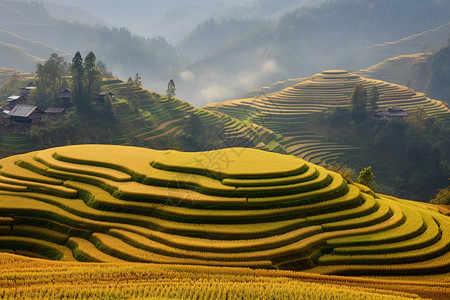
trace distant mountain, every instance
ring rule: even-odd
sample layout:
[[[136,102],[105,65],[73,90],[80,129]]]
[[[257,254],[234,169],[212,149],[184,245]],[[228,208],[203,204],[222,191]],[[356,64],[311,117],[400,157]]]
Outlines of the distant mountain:
[[[450,21],[450,1],[418,0],[380,0],[375,2],[367,0],[328,1],[317,7],[301,7],[286,14],[278,21],[260,26],[249,31],[243,30],[241,37],[233,40],[216,49],[210,54],[180,72],[178,80],[184,98],[193,99],[194,103],[205,103],[235,97],[250,89],[256,88],[281,79],[309,76],[322,70],[331,68],[348,69],[353,67],[355,58],[369,46],[399,39],[437,27]],[[209,47],[206,37],[203,44],[198,43],[197,48]],[[213,34],[210,32],[205,32],[205,36]],[[203,40],[195,35],[197,41]]]
[[[415,53],[417,54],[401,55],[386,59],[368,68],[357,71],[355,73],[362,76],[377,79],[411,87],[424,93],[427,81],[427,76],[425,75],[413,78],[411,73],[417,73],[415,70],[420,66],[425,65],[432,54],[430,53]]]
[[[48,57],[50,53],[56,53],[63,56],[68,54],[66,51],[53,47],[41,42],[25,38],[8,31],[0,30],[0,41],[14,45],[18,46],[25,49],[30,54],[40,58],[44,58]]]
[[[34,71],[36,63],[43,61],[40,58],[32,55],[25,49],[22,47],[5,43],[0,41],[0,66],[4,66],[8,68],[21,70],[22,71]]]
[[[354,69],[366,68],[376,63],[389,58],[400,55],[405,55],[414,54],[420,52],[427,52],[434,47],[439,47],[447,43],[450,38],[450,23],[446,23],[437,27],[415,34],[406,37],[392,42],[386,42],[379,44],[369,46],[362,50],[355,59],[352,66]]]
[[[192,0],[188,1],[180,0],[163,1],[159,0],[134,0],[130,1],[108,0],[98,0],[94,1],[84,0],[75,1],[67,0],[49,0],[46,2],[53,2],[62,5],[70,6],[89,11],[91,16],[97,16],[106,23],[112,24],[116,27],[125,27],[131,31],[146,37],[154,37],[163,36],[171,43],[179,42],[185,34],[194,29],[198,24],[219,13],[232,7],[244,6],[256,2],[256,0]],[[91,23],[96,24],[96,20],[91,18]],[[67,12],[62,12],[61,16],[67,16]],[[54,7],[48,10],[54,11]],[[75,20],[72,16],[70,20]]]
[[[168,44],[164,38],[147,39],[133,35],[126,29],[111,29],[100,25],[94,26],[87,24],[67,22],[50,15],[46,10],[42,3],[34,2],[23,2],[7,0],[0,0],[0,41],[5,49],[1,54],[1,67],[13,68],[23,71],[34,71],[36,62],[48,58],[52,52],[64,55],[69,62],[76,51],[80,51],[84,57],[89,51],[93,51],[99,59],[103,60],[112,71],[118,76],[126,78],[137,73],[141,74],[143,80],[151,81],[160,80],[165,83],[170,79],[172,72],[183,65],[182,61],[175,49]]]
[[[109,23],[105,21],[93,13],[86,9],[80,7],[76,7],[77,3],[73,3],[68,2],[64,5],[62,1],[54,0],[43,0],[42,3],[44,3],[45,7],[50,14],[55,17],[62,20],[76,22],[88,23],[93,25],[98,24],[114,27],[113,23]]]

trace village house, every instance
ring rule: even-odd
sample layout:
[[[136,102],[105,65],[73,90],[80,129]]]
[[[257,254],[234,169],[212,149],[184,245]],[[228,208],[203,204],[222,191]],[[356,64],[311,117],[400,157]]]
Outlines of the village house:
[[[0,132],[2,133],[8,131],[8,130],[10,127],[10,117],[5,111],[1,110],[0,111]]]
[[[111,92],[104,91],[97,93],[97,97],[96,100],[97,104],[104,104],[105,102],[105,98],[110,96],[111,100],[113,99],[115,94]]]
[[[379,119],[383,119],[391,121],[394,120],[402,120],[408,117],[408,116],[407,112],[402,109],[398,107],[391,107],[385,110],[378,110],[374,115],[375,118]]]
[[[59,90],[59,96],[62,101],[64,107],[67,108],[71,107],[72,105],[71,91],[69,88],[65,87],[64,87]]]
[[[63,107],[50,107],[46,109],[45,110],[45,114],[47,118],[51,120],[55,120],[61,117],[65,114],[65,108]]]
[[[25,87],[21,89],[21,95],[25,100],[26,101],[30,96],[33,90],[36,90],[37,87],[36,86],[33,82],[29,82]]]
[[[10,127],[14,130],[25,133],[29,132],[31,126],[40,123],[45,115],[45,112],[36,106],[20,104],[15,106],[8,114],[10,121]]]
[[[12,95],[7,98],[6,103],[3,107],[4,110],[10,110],[19,104],[25,104],[27,98],[22,95]]]

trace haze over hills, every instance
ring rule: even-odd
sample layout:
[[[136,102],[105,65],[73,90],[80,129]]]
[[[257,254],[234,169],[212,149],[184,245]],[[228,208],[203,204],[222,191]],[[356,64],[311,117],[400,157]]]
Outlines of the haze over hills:
[[[182,90],[187,92],[188,98],[195,93],[199,94],[203,103],[211,101],[207,99],[222,100],[242,94],[247,90],[283,79],[310,76],[325,69],[353,69],[361,67],[355,66],[355,59],[365,48],[375,44],[393,41],[437,27],[449,21],[450,7],[449,2],[423,1],[380,1],[376,2],[366,1],[343,1],[328,2],[318,7],[307,8],[303,7],[286,14],[277,22],[262,25],[249,32],[245,31],[241,38],[235,38],[180,72],[178,81]],[[193,40],[201,41],[198,36],[192,35]],[[375,60],[364,67],[380,62]],[[217,28],[217,35],[223,29]],[[215,35],[211,32],[207,32],[208,36]],[[389,13],[384,12],[389,7]],[[201,48],[202,44],[196,46]]]
[[[321,6],[309,7],[313,2],[299,2],[300,7],[295,7],[292,1],[264,1],[239,3],[230,1],[230,7],[236,8],[233,13],[220,16],[207,17],[205,22],[186,37],[176,50],[162,38],[146,40],[130,33],[126,29],[114,30],[99,26],[93,28],[86,24],[71,24],[50,16],[43,7],[30,3],[1,0],[4,6],[12,5],[13,12],[7,14],[9,8],[2,10],[5,15],[0,18],[0,29],[30,40],[37,41],[73,54],[77,50],[86,53],[93,50],[119,78],[126,78],[138,72],[143,79],[144,85],[163,93],[165,83],[171,78],[175,79],[178,89],[178,96],[198,106],[215,101],[235,98],[249,90],[280,80],[310,76],[325,69],[335,68],[344,69],[354,68],[354,60],[360,52],[371,45],[394,41],[435,28],[449,21],[450,10],[448,2],[427,0],[414,2],[403,0],[394,2],[385,0],[374,3],[369,0],[317,2]],[[132,17],[153,26],[152,20],[168,30],[173,23],[157,19],[163,16],[160,10],[147,10],[149,2],[118,3],[124,22],[129,19],[132,11],[138,7],[142,9]],[[115,6],[104,5],[101,1],[81,2],[77,5],[85,4],[87,10],[91,4],[93,13],[102,11],[107,15]],[[114,22],[104,21],[118,25],[122,17],[109,13]],[[169,18],[174,22],[188,20],[186,16]],[[176,2],[163,4],[160,9],[166,11]],[[390,14],[383,13],[386,8],[390,8]],[[189,32],[188,26],[183,26],[185,33]],[[27,13],[25,17],[16,11]],[[195,25],[202,21],[198,18]],[[199,6],[206,2],[199,1]],[[275,13],[276,18],[269,13]]]

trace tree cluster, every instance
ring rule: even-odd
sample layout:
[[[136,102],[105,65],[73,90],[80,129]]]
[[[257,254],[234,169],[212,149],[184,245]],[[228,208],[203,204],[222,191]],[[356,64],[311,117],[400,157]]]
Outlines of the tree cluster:
[[[37,88],[33,98],[36,104],[41,107],[58,106],[62,106],[63,104],[59,96],[59,92],[61,88],[66,87],[71,88],[72,94],[72,101],[78,112],[88,110],[92,102],[95,98],[101,87],[102,79],[102,74],[111,75],[106,69],[105,63],[99,61],[96,65],[96,59],[95,55],[92,51],[83,59],[79,51],[75,54],[70,65],[65,62],[64,58],[55,53],[51,54],[49,59],[43,63],[36,64],[36,84]],[[96,66],[99,65],[100,69]]]
[[[84,111],[88,110],[96,96],[100,90],[102,77],[101,78],[101,73],[96,67],[96,56],[92,51],[85,57],[84,62],[79,50],[72,59],[72,64],[70,68],[73,82],[73,93],[72,100],[77,111]]]

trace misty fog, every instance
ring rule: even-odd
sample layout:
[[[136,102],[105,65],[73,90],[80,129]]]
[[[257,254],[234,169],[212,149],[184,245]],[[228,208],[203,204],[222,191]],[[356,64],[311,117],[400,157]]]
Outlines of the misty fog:
[[[168,80],[174,79],[177,86],[177,97],[198,106],[217,101],[241,97],[246,91],[291,78],[311,76],[325,69],[345,69],[356,70],[369,67],[394,55],[419,53],[445,44],[449,34],[445,30],[437,37],[429,32],[450,21],[450,1],[416,0],[382,1],[360,0],[240,0],[147,1],[143,0],[122,1],[114,0],[79,1],[55,0],[33,1],[0,0],[4,7],[0,13],[0,44],[3,50],[0,59],[1,66],[27,72],[34,71],[34,64],[47,58],[53,52],[63,55],[69,63],[75,52],[80,50],[84,55],[92,50],[118,78],[125,80],[139,72],[145,88],[164,94]]]

